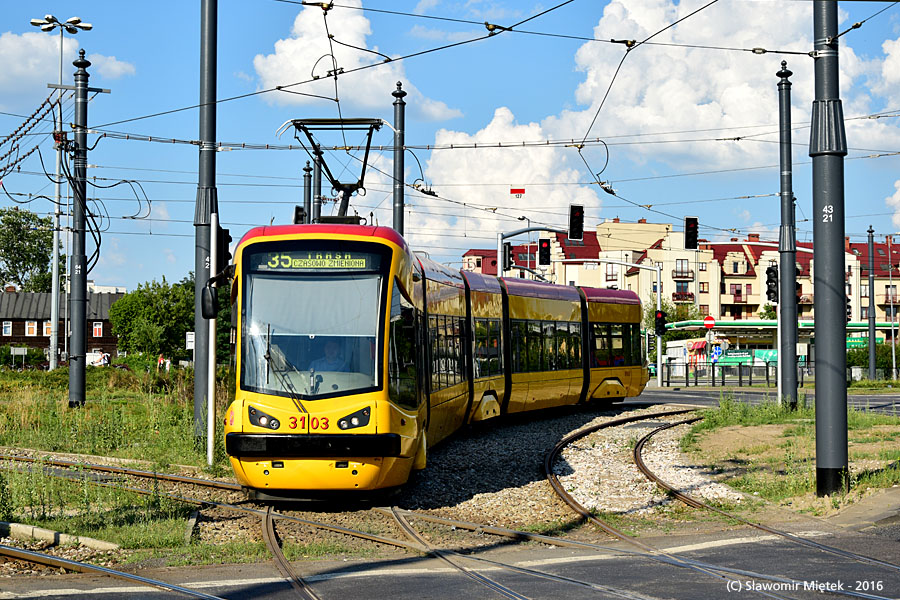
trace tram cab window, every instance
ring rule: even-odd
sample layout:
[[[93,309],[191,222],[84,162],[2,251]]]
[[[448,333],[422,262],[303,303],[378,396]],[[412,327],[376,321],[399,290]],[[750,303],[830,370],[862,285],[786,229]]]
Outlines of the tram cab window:
[[[419,368],[418,359],[417,315],[414,307],[405,296],[395,280],[392,291],[390,322],[388,386],[389,398],[400,406],[415,408],[418,404],[417,382],[418,378],[417,373]]]
[[[314,399],[376,389],[382,384],[376,365],[380,364],[379,331],[384,331],[381,317],[386,295],[383,288],[383,265],[387,265],[380,252],[335,250],[321,259],[306,259],[307,250],[297,242],[266,243],[244,253],[245,268],[242,289],[241,388],[260,393]],[[338,255],[344,258],[329,258]]]
[[[612,366],[626,366],[625,346],[623,335],[623,325],[619,324],[612,324],[610,327],[611,340],[610,347],[610,358]]]

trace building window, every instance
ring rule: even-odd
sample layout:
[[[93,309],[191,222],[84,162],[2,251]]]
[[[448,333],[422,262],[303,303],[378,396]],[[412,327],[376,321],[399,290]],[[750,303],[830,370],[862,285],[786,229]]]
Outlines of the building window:
[[[708,316],[709,314],[709,306],[707,305],[701,305],[699,306],[700,314],[703,316]]]
[[[42,334],[46,337],[50,337],[52,334],[52,321],[44,321],[44,329],[43,327],[44,333]]]
[[[866,320],[864,319],[868,319],[868,308],[867,306],[863,306],[862,308],[861,306],[861,319]]]
[[[2,335],[5,336],[11,336],[12,334],[12,321],[3,321],[2,326]]]
[[[752,284],[746,284],[745,287],[746,294],[748,297],[752,296]]]
[[[699,289],[700,293],[708,293],[709,291],[709,283],[707,282],[700,282],[699,284],[700,288]]]
[[[679,273],[688,273],[688,259],[676,259],[676,271]]]
[[[732,266],[734,275],[739,273],[739,264],[738,262],[734,262],[732,263],[733,267]]]
[[[613,281],[618,279],[618,264],[606,264],[606,281]]]
[[[869,295],[869,288],[868,284],[861,284],[860,287],[860,291],[861,297],[868,297]]]
[[[482,265],[482,259],[480,258],[476,258],[475,261],[475,266],[477,267],[481,267]]]
[[[37,321],[26,321],[25,334],[26,336],[33,337],[37,336]]]
[[[685,293],[689,292],[688,286],[690,282],[686,281],[676,281],[675,283],[676,289],[676,293]]]
[[[698,266],[700,271],[706,271],[707,269],[707,264],[705,263],[699,263],[699,265]]]
[[[93,337],[103,337],[103,322],[93,322]]]

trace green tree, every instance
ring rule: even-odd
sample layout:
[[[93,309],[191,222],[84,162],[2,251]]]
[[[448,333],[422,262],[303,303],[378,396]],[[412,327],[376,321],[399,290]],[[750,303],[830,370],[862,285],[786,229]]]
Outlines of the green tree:
[[[765,304],[762,308],[758,314],[761,319],[768,320],[775,320],[777,317],[776,308],[771,304]]]
[[[30,211],[14,207],[0,209],[0,283],[11,283],[16,285],[24,292],[50,292],[52,288],[52,279],[51,266],[53,242],[53,223],[50,217],[42,218]],[[64,265],[64,257],[60,256],[60,263]]]
[[[127,294],[110,307],[110,319],[114,332],[118,337],[119,348],[129,352],[142,352],[152,355],[161,353],[172,358],[187,358],[189,353],[185,348],[185,332],[193,330],[194,302],[193,277],[190,275],[178,283],[170,285],[163,277],[161,282],[153,281],[139,285],[137,289]]]
[[[120,349],[130,352],[141,352],[154,356],[161,353],[172,359],[190,359],[191,351],[185,349],[186,333],[194,330],[194,276],[192,271],[178,283],[170,285],[163,277],[161,282],[153,281],[139,285],[137,289],[115,302],[110,309],[110,318],[114,333],[118,336]],[[217,318],[217,362],[228,362],[230,351],[229,345],[231,321],[230,289],[219,290],[219,310]]]

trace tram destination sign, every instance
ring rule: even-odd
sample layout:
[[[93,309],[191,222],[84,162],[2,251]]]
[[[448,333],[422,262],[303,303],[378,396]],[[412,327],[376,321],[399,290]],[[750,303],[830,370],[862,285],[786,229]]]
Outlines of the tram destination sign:
[[[265,271],[367,271],[376,268],[380,258],[378,255],[362,252],[337,251],[293,250],[287,250],[278,252],[266,252],[254,254],[251,259],[251,266],[252,270]]]

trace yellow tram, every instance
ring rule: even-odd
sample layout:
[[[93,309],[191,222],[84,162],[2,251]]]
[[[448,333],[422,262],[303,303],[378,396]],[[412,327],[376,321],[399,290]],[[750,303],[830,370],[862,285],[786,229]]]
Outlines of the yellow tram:
[[[406,483],[411,470],[426,467],[427,450],[466,424],[516,412],[641,394],[648,377],[641,346],[641,304],[633,292],[563,286],[456,271],[413,254],[401,236],[389,228],[331,224],[260,227],[248,231],[235,251],[232,299],[236,316],[236,394],[225,416],[225,447],[238,480],[254,498],[281,498],[328,490],[373,490]]]

